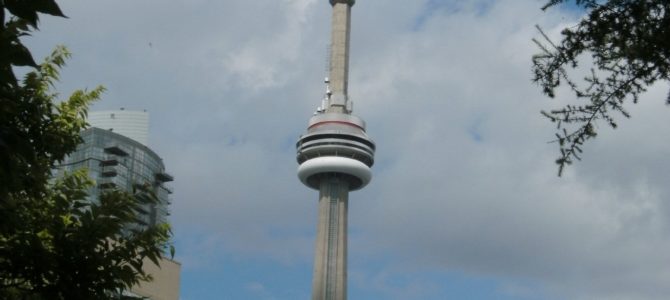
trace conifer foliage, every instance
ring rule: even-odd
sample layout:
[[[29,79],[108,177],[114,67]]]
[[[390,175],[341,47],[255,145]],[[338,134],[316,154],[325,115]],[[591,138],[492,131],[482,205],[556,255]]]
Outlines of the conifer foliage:
[[[561,33],[561,40],[557,43],[552,42],[538,26],[542,40],[534,40],[542,52],[533,56],[533,81],[541,86],[544,94],[552,98],[556,96],[556,89],[562,85],[567,86],[580,103],[566,105],[562,108],[542,112],[542,114],[557,125],[556,141],[561,149],[557,161],[560,176],[566,166],[579,159],[585,142],[596,137],[600,122],[606,124],[613,128],[617,128],[616,115],[631,117],[625,107],[631,103],[637,103],[640,96],[651,85],[658,81],[668,81],[670,74],[670,0],[574,0],[575,4],[586,12],[584,17],[574,26],[565,28]],[[592,65],[585,78],[574,78],[573,71],[578,70],[585,61],[592,61]],[[551,0],[541,9],[545,10],[563,3],[573,2],[569,0]],[[665,101],[670,105],[670,95]]]

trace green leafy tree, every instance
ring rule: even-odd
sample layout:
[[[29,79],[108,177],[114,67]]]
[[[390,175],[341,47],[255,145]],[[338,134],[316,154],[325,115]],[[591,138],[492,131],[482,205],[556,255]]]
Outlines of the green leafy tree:
[[[37,28],[38,21],[37,12],[65,17],[53,1],[46,0],[32,1],[10,0],[0,0],[0,157],[5,158],[0,161],[0,197],[5,200],[8,194],[19,192],[32,194],[36,196],[44,192],[44,183],[49,177],[55,161],[61,160],[79,141],[71,129],[78,130],[84,126],[83,121],[71,124],[70,128],[54,126],[57,122],[63,123],[69,121],[61,118],[54,105],[48,97],[36,97],[35,93],[44,90],[36,80],[43,80],[47,84],[53,83],[48,81],[57,79],[57,69],[63,65],[62,57],[57,60],[52,59],[50,64],[44,67],[52,69],[42,70],[45,76],[35,73],[26,78],[24,87],[14,76],[14,67],[27,67],[38,68],[30,52],[21,42],[20,37],[30,35],[31,28]],[[7,20],[7,12],[14,15]]]
[[[574,0],[575,4],[587,13],[575,26],[566,28],[561,32],[562,36],[560,43],[553,43],[539,27],[543,40],[534,40],[542,52],[533,56],[534,81],[542,87],[544,94],[553,98],[558,87],[562,85],[569,87],[580,103],[567,105],[562,108],[549,111],[542,111],[542,114],[557,125],[556,140],[560,148],[560,155],[556,161],[559,167],[559,176],[563,173],[564,167],[579,159],[585,142],[596,137],[599,123],[605,123],[613,128],[617,128],[616,115],[630,116],[625,107],[629,102],[636,103],[640,96],[651,85],[658,81],[668,81],[670,74],[670,1],[664,0]],[[573,78],[571,71],[578,70],[589,55],[592,62],[591,71],[583,78]],[[568,0],[551,0],[541,9],[545,10],[563,3],[573,2]],[[666,101],[670,105],[670,95]]]
[[[149,187],[138,186],[133,193],[115,190],[102,194],[98,201],[90,202],[87,192],[93,183],[83,170],[53,178],[55,168],[81,141],[79,134],[87,125],[85,120],[88,107],[104,90],[101,86],[90,91],[75,91],[68,99],[61,101],[53,88],[66,59],[70,55],[64,47],[59,47],[40,65],[36,64],[30,52],[19,40],[38,27],[38,12],[65,17],[54,0],[0,0],[0,299],[119,299],[121,292],[140,282],[152,279],[142,269],[143,260],[148,259],[157,264],[167,249],[174,252],[169,242],[171,232],[168,224],[146,227],[138,226],[142,212],[141,206],[159,202]],[[22,80],[18,81],[14,71],[19,67],[28,68]]]

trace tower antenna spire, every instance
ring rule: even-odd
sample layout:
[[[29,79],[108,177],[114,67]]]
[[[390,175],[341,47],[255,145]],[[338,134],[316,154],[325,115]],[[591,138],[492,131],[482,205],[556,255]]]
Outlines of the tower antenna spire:
[[[330,56],[330,72],[329,77],[331,84],[332,95],[327,112],[351,113],[347,108],[348,96],[348,78],[349,56],[350,40],[351,18],[351,7],[355,4],[355,0],[329,0],[332,7],[331,45]]]
[[[351,13],[355,0],[329,0],[333,10],[329,76],[326,80],[327,90],[323,103],[309,122],[307,133],[301,136],[297,143],[298,178],[307,186],[319,191],[318,220],[313,278],[312,300],[345,300],[347,295],[347,236],[348,196],[349,192],[361,189],[369,183],[372,177],[371,168],[374,163],[375,144],[366,134],[365,123],[362,119],[351,114],[352,103],[348,100],[348,73]]]

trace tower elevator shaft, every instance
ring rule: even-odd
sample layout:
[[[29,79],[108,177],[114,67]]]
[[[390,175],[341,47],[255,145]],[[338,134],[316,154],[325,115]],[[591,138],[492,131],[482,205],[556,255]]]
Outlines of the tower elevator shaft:
[[[319,221],[317,230],[316,249],[314,264],[312,300],[341,300],[346,299],[347,291],[347,224],[349,183],[335,174],[324,176],[320,183],[319,210]]]

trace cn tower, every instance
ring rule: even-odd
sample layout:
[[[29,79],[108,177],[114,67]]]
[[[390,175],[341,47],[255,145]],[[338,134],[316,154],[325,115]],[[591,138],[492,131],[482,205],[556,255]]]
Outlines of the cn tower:
[[[321,105],[309,121],[307,133],[301,136],[297,143],[298,178],[307,186],[319,191],[318,220],[312,289],[312,300],[347,299],[347,220],[349,191],[359,190],[367,185],[372,178],[371,167],[374,162],[375,143],[366,135],[365,123],[362,119],[351,114],[353,105],[348,98],[348,73],[351,9],[356,0],[329,0],[333,8],[329,76],[326,80],[327,90]]]

